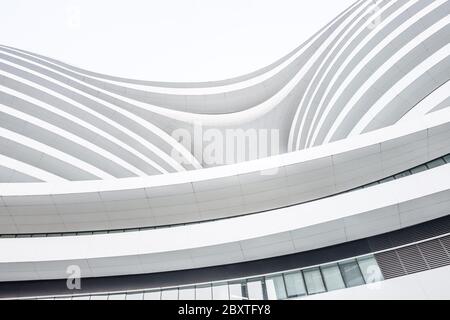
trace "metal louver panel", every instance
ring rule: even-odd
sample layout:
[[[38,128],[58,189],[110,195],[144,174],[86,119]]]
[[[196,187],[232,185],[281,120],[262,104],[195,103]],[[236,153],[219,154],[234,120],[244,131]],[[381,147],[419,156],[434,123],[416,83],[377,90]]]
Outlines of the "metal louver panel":
[[[430,268],[436,268],[444,266],[450,264],[450,259],[447,254],[444,248],[439,239],[437,239],[418,244],[418,246]]]
[[[368,241],[370,248],[373,252],[382,251],[393,247],[397,247],[427,239],[440,236],[449,232],[450,228],[450,215],[431,221],[425,225],[424,224],[416,225],[399,230],[372,237]]]
[[[428,270],[428,267],[424,259],[417,246],[409,246],[397,250],[400,259],[407,273],[410,274],[423,271]]]
[[[439,239],[441,243],[446,251],[447,254],[450,258],[450,236],[447,236],[443,237]]]
[[[450,235],[447,236],[400,248],[375,254],[375,257],[385,279],[389,279],[428,270],[450,265]]]
[[[397,254],[395,250],[393,251],[389,251],[380,253],[375,255],[375,257],[385,279],[389,279],[406,275],[407,274],[403,267]]]

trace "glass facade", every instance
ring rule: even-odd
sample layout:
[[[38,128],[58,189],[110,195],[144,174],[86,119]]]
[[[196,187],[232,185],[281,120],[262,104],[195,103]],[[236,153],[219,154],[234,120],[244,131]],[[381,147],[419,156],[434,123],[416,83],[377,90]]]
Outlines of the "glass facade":
[[[380,281],[384,280],[382,273],[374,257],[372,256],[368,256],[370,257],[358,258],[357,260],[363,276],[366,283],[371,283]]]
[[[308,293],[309,294],[315,294],[325,292],[325,286],[323,280],[322,275],[319,268],[313,268],[315,269],[311,269],[303,271],[303,273]]]
[[[263,281],[262,279],[260,280],[251,280],[247,282],[248,299],[252,300],[263,300],[265,299],[263,289]]]
[[[230,299],[230,295],[228,285],[227,283],[221,283],[223,284],[218,283],[220,284],[214,284],[212,287],[213,295],[213,299],[216,300],[228,300]]]
[[[270,277],[266,277],[266,281],[265,281],[267,293],[267,298],[270,300],[278,300],[285,299],[287,298],[286,289],[283,277],[284,276],[280,275],[278,276]]]
[[[217,282],[198,285],[182,286],[178,288],[172,288],[136,291],[135,292],[68,296],[50,297],[50,299],[96,300],[217,300],[278,300],[294,298],[367,284],[384,280],[379,267],[373,254],[359,258],[346,260],[338,263],[330,263],[315,267],[244,279]],[[41,299],[49,299],[48,297]]]
[[[286,289],[288,297],[295,297],[302,296],[306,294],[306,289],[304,283],[304,282],[301,270],[296,272],[284,274],[285,283],[286,285]]]
[[[332,264],[325,266],[321,267],[321,269],[323,277],[326,287],[327,291],[331,291],[345,288],[346,287],[339,268],[338,264]]]
[[[210,283],[209,285],[207,285],[197,286],[195,290],[195,299],[198,300],[212,300],[212,288]]]
[[[350,260],[339,264],[341,271],[343,277],[347,287],[351,287],[361,285],[365,283],[359,266],[356,260]]]
[[[179,293],[179,300],[194,300],[196,299],[195,288],[193,287],[189,287],[185,288],[180,288]]]

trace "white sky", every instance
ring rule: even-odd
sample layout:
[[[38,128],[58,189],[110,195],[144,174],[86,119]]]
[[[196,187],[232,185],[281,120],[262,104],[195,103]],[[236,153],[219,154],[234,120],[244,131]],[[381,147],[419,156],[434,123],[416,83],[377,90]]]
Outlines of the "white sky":
[[[139,79],[162,81],[202,81],[223,79],[244,74],[270,64],[296,47],[352,4],[356,0],[38,0],[1,0],[0,21],[0,43],[40,53],[92,71]]]

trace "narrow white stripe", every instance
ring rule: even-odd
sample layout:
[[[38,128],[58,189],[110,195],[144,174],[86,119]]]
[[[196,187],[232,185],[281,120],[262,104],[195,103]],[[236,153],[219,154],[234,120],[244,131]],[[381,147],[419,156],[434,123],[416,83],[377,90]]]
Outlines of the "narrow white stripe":
[[[279,91],[272,97],[258,105],[252,107],[243,111],[236,112],[217,115],[211,114],[200,114],[168,109],[157,106],[119,95],[97,87],[84,83],[83,84],[96,90],[106,95],[108,95],[116,99],[147,111],[151,112],[176,120],[188,123],[194,125],[200,123],[205,126],[216,126],[220,127],[239,124],[246,123],[264,115],[276,108],[288,95],[292,90],[311,68],[326,48],[331,40],[327,38],[326,44],[321,46],[314,54],[302,67],[290,81]],[[48,61],[48,63],[55,65],[55,63]],[[174,141],[173,137],[169,137]]]
[[[320,65],[317,69],[313,77],[309,82],[309,84],[300,102],[295,114],[291,127],[289,134],[288,143],[288,150],[289,152],[293,151],[293,141],[294,135],[296,131],[298,120],[299,115],[305,103],[305,100],[309,93],[312,89],[313,84],[315,80],[319,75],[319,71],[322,70],[325,64],[328,60],[336,48],[341,42],[336,41],[332,48],[331,48],[326,56],[322,61]],[[345,32],[341,36],[341,38],[345,38],[355,25],[363,19],[365,15],[362,15],[351,24],[349,23],[363,11],[367,9],[367,6],[362,6],[350,15],[333,33],[330,37],[334,37],[336,39],[341,31],[345,28]],[[328,66],[322,77],[320,82],[316,85],[315,84],[315,89],[311,96],[301,120],[300,126],[298,130],[299,136],[303,129],[308,113],[310,109],[315,96],[321,85],[325,76],[333,66],[340,53],[348,46],[344,46],[339,52],[333,60]],[[349,24],[345,24],[348,20]]]
[[[429,113],[430,111],[450,97],[450,80],[445,83],[420,102],[413,108],[402,117],[397,123],[402,123],[406,121],[410,121],[414,119],[419,118]]]
[[[413,0],[406,3],[389,16],[387,17],[374,29],[363,40],[353,51],[341,65],[326,89],[319,104],[318,105],[317,110],[321,110],[327,96],[339,77],[348,65],[361,50],[374,38],[377,33],[418,2],[418,0]],[[318,115],[319,121],[314,132],[312,130],[308,135],[306,146],[314,145],[316,139],[328,114],[333,107],[344,90],[359,72],[374,56],[384,48],[383,44],[379,44],[359,63],[339,86],[338,90],[333,95],[322,114]],[[393,35],[400,34],[401,26],[388,36],[388,39],[394,39]],[[380,12],[386,10],[395,4],[393,0],[390,6],[382,9]],[[385,38],[382,43],[388,44],[389,42]],[[433,3],[441,3],[446,0],[440,0]],[[423,13],[419,12],[415,17],[420,15]],[[434,4],[430,4],[432,6],[434,10]],[[409,19],[408,21],[417,21]],[[311,128],[313,128],[313,122]]]
[[[417,36],[399,50],[387,61],[367,79],[365,83],[361,85],[357,91],[352,97],[339,114],[325,138],[324,143],[328,143],[332,138],[336,131],[356,104],[379,79],[390,70],[395,67],[396,64],[409,53],[418,47],[422,45],[422,43],[437,32],[450,24],[450,16],[447,16],[433,25]]]
[[[370,123],[385,106],[389,102],[410,85],[422,75],[430,69],[439,63],[443,60],[449,57],[450,53],[450,44],[441,49],[423,62],[415,68],[405,76],[394,86],[379,99],[369,110],[362,118],[355,127],[352,131],[349,136],[353,136],[361,133]]]
[[[169,135],[158,127],[128,111],[123,109],[100,98],[91,96],[89,98],[119,113],[145,128],[154,134],[158,136],[165,142],[175,149],[188,161],[192,160],[191,164],[198,169],[202,167],[195,158],[179,143]],[[114,96],[117,100],[125,101],[121,99],[121,96],[115,95],[84,82],[43,65],[38,64],[30,60],[14,56],[19,59],[23,60],[40,67],[58,74],[66,78],[109,96]],[[149,143],[145,143],[147,147],[157,154],[167,162],[176,167],[178,171],[184,171],[184,168],[177,162],[165,153],[160,150]],[[22,53],[25,55],[32,57],[30,54]],[[12,56],[10,53],[5,52],[3,53]],[[17,50],[9,49],[13,51],[20,52]],[[70,90],[76,91],[75,87]],[[143,142],[142,139],[139,141]]]
[[[118,129],[123,128],[121,131],[130,131],[122,126],[121,125],[97,112],[81,104],[74,100],[45,87],[9,72],[0,70],[0,74],[4,75],[19,82],[26,84],[49,94],[70,104],[88,113]],[[140,158],[162,173],[166,173],[168,172],[156,163],[138,151],[106,132],[80,119],[62,111],[61,112],[64,116],[69,115],[72,119],[76,119],[76,123],[81,125],[112,142]],[[28,69],[0,58],[0,62],[30,73],[52,82],[55,83],[56,81],[44,75],[39,74]],[[76,91],[74,89],[62,83],[61,83],[63,87],[72,91]],[[60,110],[56,108],[52,108],[52,110]]]
[[[381,19],[383,13],[391,8],[395,3],[391,1],[383,7],[374,12],[360,28],[355,32],[353,34],[348,41],[345,47],[346,48],[364,31],[377,19]],[[314,111],[312,119],[307,133],[305,133],[306,137],[305,142],[305,146],[307,146],[310,136],[316,122],[317,118],[320,114],[319,106],[321,106],[323,99],[327,93],[329,87],[327,87],[324,93],[318,106]],[[301,133],[300,130],[296,138],[296,149],[300,148],[301,135],[304,133],[302,129]],[[330,64],[329,69],[333,67],[337,60],[342,54],[343,50],[342,49],[338,56],[336,56],[335,60]],[[319,89],[323,82],[323,79],[317,87],[317,89],[310,101],[314,101],[316,97],[318,89]],[[375,8],[376,4],[373,3],[371,8]],[[333,80],[333,77],[330,82],[330,84]]]
[[[102,179],[115,179],[113,176],[83,161],[49,146],[27,137],[3,128],[0,128],[0,136],[19,144],[21,144],[28,147],[69,164],[91,174],[92,175]]]
[[[231,84],[197,88],[193,87],[183,88],[176,88],[157,86],[136,84],[123,82],[118,80],[114,80],[98,77],[81,72],[69,67],[58,64],[63,69],[73,72],[86,78],[92,78],[107,83],[118,85],[125,88],[141,90],[146,92],[179,95],[200,95],[226,93],[227,92],[244,89],[261,83],[277,74],[292,63],[296,59],[307,49],[308,45],[314,42],[327,28],[323,28],[322,30],[302,45],[302,47],[292,56],[281,64],[271,69],[264,73],[253,78]],[[328,24],[330,25],[355,7],[359,2],[367,0],[359,0]]]
[[[139,176],[145,176],[146,174],[108,151],[88,141],[70,133],[65,131],[63,135],[63,131],[60,131],[60,135],[80,145],[105,158],[110,160],[120,166],[130,171]],[[13,95],[30,103],[59,115],[63,116],[67,119],[73,122],[78,123],[83,126],[91,130],[96,127],[94,127],[78,118],[71,115],[65,112],[53,107],[43,102],[18,91],[0,85],[0,91]],[[3,73],[1,70],[0,74]]]
[[[63,178],[33,166],[15,159],[8,157],[4,155],[0,154],[0,165],[10,169],[45,182],[62,182],[67,180]]]

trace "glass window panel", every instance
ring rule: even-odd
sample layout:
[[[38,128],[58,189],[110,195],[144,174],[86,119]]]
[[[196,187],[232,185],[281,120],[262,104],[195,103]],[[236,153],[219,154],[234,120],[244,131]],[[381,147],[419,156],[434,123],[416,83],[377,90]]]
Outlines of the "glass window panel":
[[[151,291],[147,292],[144,292],[144,300],[160,300],[161,298],[161,291]]]
[[[283,278],[282,276],[276,276],[272,277],[268,277],[265,282],[266,284],[267,296],[269,300],[275,300],[286,299],[287,297],[286,290]]]
[[[126,295],[124,294],[111,294],[108,296],[108,300],[125,300]]]
[[[72,297],[70,296],[65,296],[61,297],[55,297],[54,300],[71,300]],[[92,298],[91,296],[91,300],[93,300]]]
[[[73,295],[72,300],[90,300],[90,296],[88,295],[86,296],[74,296]],[[51,298],[52,301],[55,298]]]
[[[227,300],[231,299],[229,297],[228,284],[226,283],[222,283],[224,284],[214,284],[212,288],[213,292],[213,299],[216,300]]]
[[[306,285],[308,292],[308,294],[313,294],[320,293],[325,291],[325,287],[323,281],[319,268],[316,268],[312,269],[304,270],[303,273]]]
[[[430,169],[440,166],[445,164],[445,161],[443,159],[439,158],[439,159],[434,160],[428,163],[427,166]]]
[[[180,288],[179,291],[179,300],[195,300],[195,289],[194,287],[190,287],[188,288]]]
[[[380,269],[374,257],[372,256],[368,256],[370,257],[358,258],[358,262],[365,281],[367,283],[371,283],[380,281],[384,280]]]
[[[345,284],[341,275],[341,274],[340,270],[337,264],[332,264],[334,265],[328,265],[321,268],[326,287],[328,291],[336,290],[345,288]]]
[[[384,183],[389,182],[395,180],[394,177],[391,176],[391,177],[386,178],[381,180],[380,183]]]
[[[200,286],[196,287],[196,300],[212,300],[212,294],[211,285],[206,285],[208,286]]]
[[[374,182],[373,182],[369,184],[368,184],[365,186],[366,188],[378,185],[379,183],[380,182],[376,181]]]
[[[450,163],[450,154],[445,156],[444,157],[445,161],[448,163]]]
[[[251,281],[247,282],[247,286],[248,296],[250,300],[264,300],[263,289],[261,280],[253,280],[255,281]]]
[[[243,283],[231,283],[230,282],[229,287],[230,300],[242,300],[247,299],[245,292],[245,288]]]
[[[178,289],[168,289],[170,290],[165,290],[161,291],[161,300],[178,300]]]
[[[126,298],[126,300],[143,300],[143,292],[140,292],[136,293],[127,293]]]
[[[414,174],[427,170],[427,167],[425,165],[421,165],[419,166],[414,168],[410,170],[413,174]]]
[[[339,264],[341,271],[343,277],[347,287],[351,287],[361,285],[365,283],[358,265],[355,260],[350,261],[344,262]]]
[[[410,175],[412,174],[408,171],[404,171],[404,172],[398,174],[394,176],[396,180],[397,179],[399,179]]]
[[[284,275],[285,279],[285,281],[288,297],[293,297],[297,296],[304,295],[306,294],[306,290],[301,272],[294,272],[296,273],[292,273],[286,274]]]
[[[108,295],[104,294],[106,295],[92,295],[90,300],[106,300],[108,299]]]

